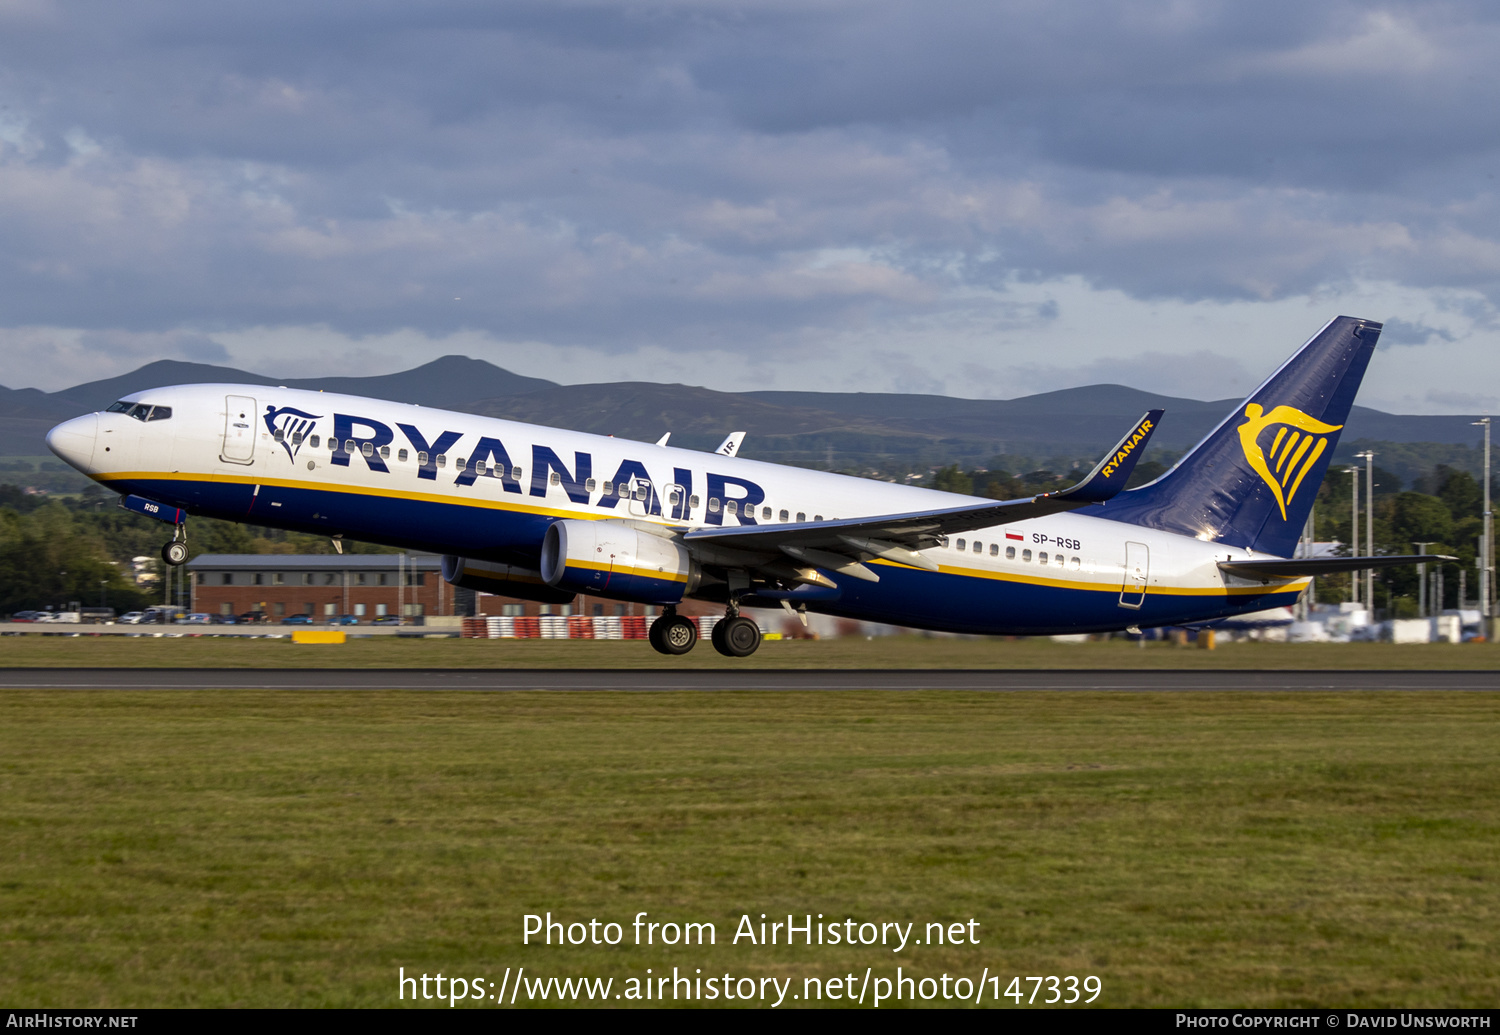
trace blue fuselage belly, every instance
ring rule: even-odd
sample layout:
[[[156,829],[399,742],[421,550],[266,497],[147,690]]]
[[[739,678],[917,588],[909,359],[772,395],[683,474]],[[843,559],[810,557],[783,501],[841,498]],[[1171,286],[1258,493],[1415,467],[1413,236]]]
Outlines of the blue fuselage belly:
[[[834,575],[843,593],[837,601],[808,604],[811,610],[863,620],[962,633],[998,635],[1039,635],[1112,631],[1127,623],[1145,627],[1207,621],[1295,603],[1297,592],[1227,596],[1223,594],[1146,594],[1138,610],[1119,607],[1120,591],[1038,584],[1027,581],[933,572],[882,564],[879,584]]]
[[[840,592],[838,599],[809,602],[810,610],[853,619],[973,634],[1027,635],[1110,631],[1126,623],[1147,626],[1206,621],[1294,603],[1297,592],[1233,595],[1222,593],[1146,593],[1139,610],[1120,607],[1120,589],[1043,584],[1030,580],[929,571],[882,563],[877,584],[835,574]],[[324,489],[209,480],[135,479],[113,481],[112,487],[189,509],[200,515],[303,532],[374,542],[416,551],[461,555],[535,567],[549,517],[510,509]]]

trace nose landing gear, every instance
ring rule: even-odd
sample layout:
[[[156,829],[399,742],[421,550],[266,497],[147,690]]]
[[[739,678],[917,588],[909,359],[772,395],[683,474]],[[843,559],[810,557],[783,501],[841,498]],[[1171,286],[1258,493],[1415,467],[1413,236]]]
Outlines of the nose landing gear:
[[[185,529],[185,525],[176,525],[173,539],[162,547],[160,554],[166,564],[173,567],[179,566],[187,560],[188,554]]]

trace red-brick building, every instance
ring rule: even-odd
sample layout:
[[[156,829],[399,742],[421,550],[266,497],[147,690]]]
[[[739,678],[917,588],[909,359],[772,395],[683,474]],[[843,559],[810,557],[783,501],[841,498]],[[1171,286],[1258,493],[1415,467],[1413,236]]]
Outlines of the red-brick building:
[[[544,604],[453,587],[441,577],[441,557],[421,554],[272,555],[204,554],[188,562],[192,611],[227,615],[261,611],[273,621],[294,614],[308,614],[316,621],[349,614],[368,622],[378,616],[399,614],[408,619],[424,616],[656,615],[659,608],[579,596],[569,605]],[[689,601],[679,609],[688,616],[722,614],[723,606]]]
[[[204,554],[189,562],[191,610],[217,614],[264,613],[274,620],[293,614],[308,614],[316,620],[341,615],[354,615],[368,620],[383,615],[416,616],[466,614],[472,609],[473,593],[455,589],[441,578],[439,556],[395,554],[283,555]]]

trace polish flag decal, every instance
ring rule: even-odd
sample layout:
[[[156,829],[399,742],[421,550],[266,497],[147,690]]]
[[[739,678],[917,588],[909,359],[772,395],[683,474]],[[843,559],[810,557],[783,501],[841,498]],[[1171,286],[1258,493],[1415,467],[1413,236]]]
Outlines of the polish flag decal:
[[[1006,538],[1010,540],[1016,540],[1020,541],[1024,540],[1024,535],[1010,532],[1006,532]]]

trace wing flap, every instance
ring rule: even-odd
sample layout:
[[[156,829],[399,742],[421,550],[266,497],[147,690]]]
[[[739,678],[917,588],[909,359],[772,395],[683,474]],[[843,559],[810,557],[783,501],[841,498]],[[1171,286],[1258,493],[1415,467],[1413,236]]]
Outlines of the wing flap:
[[[1104,503],[1122,491],[1164,411],[1157,409],[1148,411],[1084,479],[1068,489],[1021,500],[982,503],[939,510],[815,522],[696,529],[685,534],[686,543],[701,542],[752,550],[780,552],[783,547],[825,549],[844,554],[864,552],[885,556],[874,550],[864,550],[850,541],[863,538],[883,541],[882,545],[915,550],[937,545],[945,535],[1042,517]]]

